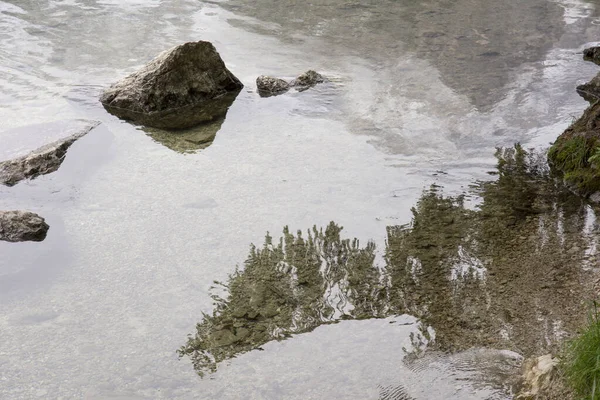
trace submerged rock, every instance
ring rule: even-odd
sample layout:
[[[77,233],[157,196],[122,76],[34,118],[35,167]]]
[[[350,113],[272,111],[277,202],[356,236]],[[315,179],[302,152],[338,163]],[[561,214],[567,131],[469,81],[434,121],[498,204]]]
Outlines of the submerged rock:
[[[291,86],[295,87],[300,91],[306,90],[314,86],[319,83],[323,83],[325,80],[323,76],[316,72],[312,70],[308,70],[308,71],[302,74],[295,79],[291,82]]]
[[[262,75],[258,77],[256,81],[258,92],[261,97],[268,97],[286,93],[290,88],[294,88],[299,91],[304,91],[316,85],[316,84],[325,82],[325,78],[320,74],[312,70],[308,70],[292,81],[288,82],[283,79],[266,76]]]
[[[589,82],[584,84],[577,86],[577,91],[586,101],[593,102],[600,99],[600,73]],[[600,46],[594,47],[588,48],[583,51],[583,56],[584,60],[592,62],[600,66]]]
[[[210,42],[200,41],[182,44],[162,53],[138,71],[114,84],[102,94],[100,100],[107,111],[120,118],[151,127],[166,129],[185,129],[224,116],[232,102],[243,87],[242,83],[228,70],[215,48]]]
[[[286,81],[282,79],[261,75],[256,79],[256,83],[259,94],[262,97],[267,97],[276,95],[284,93],[290,89],[290,84]]]
[[[550,354],[528,359],[523,363],[522,388],[515,398],[518,400],[531,400],[556,398],[565,399],[570,398],[570,392],[564,385],[559,373],[558,368],[559,361]]]
[[[0,183],[8,186],[12,186],[24,179],[32,179],[42,175],[56,171],[60,166],[64,160],[67,151],[74,142],[88,133],[94,128],[99,125],[99,122],[91,121],[82,126],[77,132],[64,138],[43,146],[25,155],[6,161],[0,162]]]
[[[34,241],[43,241],[47,234],[49,228],[44,219],[35,213],[24,211],[0,211],[0,240],[11,242]]]
[[[583,56],[584,60],[593,62],[594,63],[598,65],[600,65],[600,46],[594,46],[596,47],[591,47],[584,50],[583,52]]]

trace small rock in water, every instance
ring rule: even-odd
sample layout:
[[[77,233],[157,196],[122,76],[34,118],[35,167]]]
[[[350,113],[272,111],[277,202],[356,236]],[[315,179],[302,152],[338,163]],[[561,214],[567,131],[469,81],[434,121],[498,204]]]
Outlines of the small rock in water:
[[[262,97],[267,97],[276,95],[284,93],[289,90],[290,86],[288,82],[282,79],[261,75],[256,79],[256,83],[259,94]]]
[[[309,70],[302,74],[295,79],[291,82],[291,86],[295,87],[300,91],[306,90],[314,86],[319,83],[323,83],[325,80],[323,76],[313,70]]]
[[[538,357],[526,360],[523,364],[522,388],[516,399],[526,400],[533,399],[544,398],[555,390],[558,373],[558,360],[550,354]]]
[[[600,46],[594,46],[596,47],[591,47],[583,50],[583,57],[585,61],[590,61],[598,65],[600,65]]]
[[[49,228],[44,219],[35,213],[24,211],[0,211],[0,240],[11,242],[34,241],[43,241],[47,234]]]
[[[117,82],[103,93],[100,100],[107,111],[122,119],[129,120],[145,126],[166,129],[186,129],[202,123],[224,117],[230,105],[243,87],[242,83],[228,70],[216,49],[210,42],[200,41],[182,44],[160,54],[141,69]]]
[[[62,163],[70,146],[76,141],[98,126],[99,122],[91,121],[79,131],[79,132],[41,147],[26,155],[9,160],[0,162],[0,183],[9,186],[13,186],[22,180],[35,178],[41,175],[47,174],[56,171]]]
[[[577,86],[577,92],[587,101],[591,102],[595,102],[600,96],[600,73],[590,81],[584,84]],[[584,60],[592,62],[600,66],[600,47],[598,46],[589,48],[588,48],[583,51],[583,56]]]
[[[588,82],[577,86],[576,89],[577,93],[587,101],[591,103],[595,102],[596,100],[600,98],[600,73]]]

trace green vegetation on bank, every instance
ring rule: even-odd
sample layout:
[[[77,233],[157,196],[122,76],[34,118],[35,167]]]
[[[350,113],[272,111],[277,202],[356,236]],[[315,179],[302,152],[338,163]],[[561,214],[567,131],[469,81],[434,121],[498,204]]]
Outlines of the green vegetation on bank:
[[[582,399],[589,400],[600,400],[600,315],[595,302],[593,309],[590,313],[588,322],[581,333],[567,344],[562,367],[568,382],[575,391]]]
[[[596,102],[589,107],[580,118],[576,121],[562,134],[558,138],[548,153],[548,160],[553,170],[562,176],[566,184],[575,192],[585,197],[600,191],[600,102]]]

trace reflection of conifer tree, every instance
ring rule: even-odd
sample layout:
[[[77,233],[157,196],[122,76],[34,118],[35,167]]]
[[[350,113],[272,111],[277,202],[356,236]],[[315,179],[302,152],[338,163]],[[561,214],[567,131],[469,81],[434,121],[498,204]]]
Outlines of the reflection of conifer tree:
[[[452,271],[459,255],[459,250],[464,244],[469,232],[472,212],[464,209],[461,198],[444,198],[434,188],[422,196],[413,212],[413,219],[410,227],[388,227],[388,233],[386,259],[387,263],[386,272],[390,280],[389,298],[392,310],[397,313],[404,312],[420,317],[427,323],[434,326],[437,332],[437,341],[441,346],[450,349],[455,326],[461,323],[459,318],[462,314],[461,296],[456,296],[456,290],[460,290],[452,279]],[[464,287],[468,279],[462,282]]]
[[[382,291],[379,270],[374,266],[375,246],[372,242],[364,248],[360,248],[358,240],[351,241],[340,237],[341,228],[332,222],[324,231],[313,228],[305,240],[300,232],[293,236],[286,227],[277,246],[273,245],[272,239],[268,234],[262,249],[252,246],[243,271],[237,270],[223,287],[228,294],[223,298],[214,295],[216,305],[212,315],[206,315],[197,326],[197,331],[179,351],[180,355],[189,355],[199,374],[215,371],[219,362],[256,348],[269,341],[283,339],[291,334],[309,331],[322,324],[335,322],[339,318],[372,317],[377,315],[377,307],[372,304]]]
[[[438,345],[445,349],[459,349],[473,346],[494,344],[525,352],[547,350],[556,344],[559,330],[568,326],[573,331],[581,314],[577,298],[569,294],[575,287],[583,291],[579,265],[585,246],[582,234],[584,209],[581,202],[569,194],[548,176],[546,167],[538,155],[526,152],[518,145],[513,148],[498,150],[498,180],[480,184],[478,190],[483,200],[479,210],[465,210],[459,199],[444,198],[432,190],[424,194],[418,203],[410,227],[388,227],[387,264],[386,271],[390,278],[390,301],[394,310],[408,312],[421,318],[435,328]]]
[[[304,236],[300,231],[295,235],[285,228],[277,246],[268,234],[262,248],[252,246],[243,270],[236,270],[223,287],[227,293],[223,298],[215,296],[215,310],[198,324],[196,332],[180,350],[180,355],[190,355],[198,374],[215,371],[219,362],[259,347],[269,341],[283,339],[294,333],[308,332],[318,326],[344,319],[371,318],[407,313],[416,316],[436,330],[436,344],[443,350],[459,350],[477,346],[508,348],[529,354],[553,349],[563,331],[574,332],[584,311],[580,299],[593,288],[581,266],[588,241],[583,234],[586,206],[548,176],[547,169],[539,155],[526,152],[518,145],[513,148],[498,150],[498,180],[477,184],[476,191],[483,200],[478,209],[465,209],[462,196],[444,197],[434,188],[424,193],[413,210],[412,222],[407,226],[391,226],[387,228],[386,265],[382,274],[375,264],[375,244],[369,243],[363,248],[357,239],[350,240],[341,238],[341,227],[332,222],[323,230],[315,227]]]
[[[557,344],[562,330],[568,327],[573,330],[578,323],[581,312],[578,298],[569,294],[571,285],[583,290],[580,266],[584,248],[582,232],[585,208],[584,204],[561,185],[550,177],[543,154],[527,152],[518,145],[510,149],[497,150],[499,180],[481,185],[481,194],[484,200],[480,211],[481,231],[478,237],[481,256],[491,261],[488,266],[489,276],[486,285],[493,300],[489,307],[489,314],[496,316],[491,323],[491,328],[503,333],[508,345],[520,351],[529,349],[552,350]]]

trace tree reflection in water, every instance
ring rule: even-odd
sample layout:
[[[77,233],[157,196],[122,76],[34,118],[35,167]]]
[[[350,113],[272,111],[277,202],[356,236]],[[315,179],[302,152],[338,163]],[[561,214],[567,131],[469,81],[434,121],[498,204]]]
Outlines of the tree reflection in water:
[[[541,154],[525,151],[517,145],[513,148],[497,150],[497,180],[476,183],[470,193],[480,196],[481,204],[475,208],[465,207],[465,196],[444,197],[436,186],[424,193],[414,208],[412,222],[405,226],[389,226],[383,268],[375,264],[376,246],[371,241],[362,247],[357,239],[342,239],[340,226],[332,222],[324,230],[315,228],[308,232],[292,234],[286,226],[278,243],[268,234],[262,247],[252,246],[243,269],[235,271],[226,283],[220,283],[226,294],[222,297],[214,295],[215,307],[211,315],[205,315],[178,354],[190,357],[199,375],[216,371],[219,362],[255,349],[272,340],[278,340],[346,319],[382,318],[392,315],[411,314],[435,330],[434,347],[444,351],[457,351],[475,347],[505,348],[528,355],[554,349],[565,335],[575,331],[585,313],[584,301],[592,295],[593,269],[582,267],[596,261],[594,213],[589,206],[570,194],[550,177]]]

